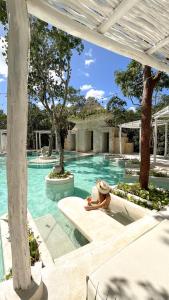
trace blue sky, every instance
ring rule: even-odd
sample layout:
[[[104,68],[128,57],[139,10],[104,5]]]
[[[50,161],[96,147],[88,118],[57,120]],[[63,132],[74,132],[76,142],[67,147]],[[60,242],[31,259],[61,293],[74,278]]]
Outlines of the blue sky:
[[[72,60],[72,72],[71,85],[77,89],[81,89],[81,93],[87,97],[94,96],[105,105],[107,101],[107,98],[110,98],[110,95],[114,94],[124,98],[114,80],[114,70],[121,70],[125,69],[127,65],[130,61],[130,59],[124,57],[87,42],[83,41],[84,45],[84,49],[83,54],[79,55],[75,53]],[[7,74],[7,69],[5,65],[4,59],[0,52],[0,108],[6,111],[6,94],[5,96],[7,86],[6,82]],[[0,50],[1,52],[2,44],[3,31],[1,27],[0,32],[1,39],[0,40]],[[130,100],[126,99],[128,108],[133,106]]]

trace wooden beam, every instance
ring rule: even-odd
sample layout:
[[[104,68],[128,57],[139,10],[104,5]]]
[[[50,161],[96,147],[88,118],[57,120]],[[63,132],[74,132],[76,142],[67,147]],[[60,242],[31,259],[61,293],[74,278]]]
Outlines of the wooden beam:
[[[169,36],[161,40],[156,44],[152,47],[145,51],[145,54],[146,52],[149,56],[150,55],[154,53],[159,49],[163,47],[168,44],[169,44]]]
[[[110,27],[114,25],[116,23],[133,7],[134,7],[137,2],[139,2],[139,0],[122,0],[119,5],[112,11],[108,17],[109,18],[99,26],[98,25],[97,31],[101,33],[104,33],[108,31]]]
[[[28,9],[31,14],[44,21],[72,35],[88,41],[106,49],[117,53],[135,60],[139,62],[144,65],[148,65],[161,71],[165,72],[169,72],[169,65],[166,64],[154,57],[150,56],[143,51],[139,51],[128,46],[124,45],[109,38],[95,31],[90,29],[86,26],[80,24],[80,23],[73,20],[61,13],[51,6],[47,4],[42,0],[27,0]]]
[[[26,2],[26,0],[7,0],[9,29],[8,40],[8,94],[7,117],[7,171],[8,193],[8,212],[10,235],[12,255],[12,269],[14,289],[19,289],[26,290],[31,284],[30,253],[29,249],[27,223],[27,172],[26,151],[27,129],[27,114],[28,108],[27,89],[28,67],[29,32],[29,23]]]

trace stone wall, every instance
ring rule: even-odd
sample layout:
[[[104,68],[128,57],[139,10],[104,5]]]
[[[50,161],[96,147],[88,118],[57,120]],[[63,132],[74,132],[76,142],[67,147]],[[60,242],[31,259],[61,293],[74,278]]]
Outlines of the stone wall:
[[[75,150],[78,152],[87,152],[92,151],[95,153],[102,153],[106,152],[113,153],[120,153],[119,140],[118,134],[120,129],[111,127],[106,127],[106,124],[104,120],[84,120],[77,123],[73,129],[73,130],[69,131],[67,138],[65,142],[65,150]],[[128,139],[126,135],[127,134],[123,134],[122,139],[122,153],[127,153],[125,154],[133,153],[133,143],[128,143]]]

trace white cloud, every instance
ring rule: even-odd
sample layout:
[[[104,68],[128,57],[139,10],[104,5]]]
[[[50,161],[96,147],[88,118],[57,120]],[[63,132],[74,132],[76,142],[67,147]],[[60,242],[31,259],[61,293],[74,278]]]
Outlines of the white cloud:
[[[67,103],[66,105],[67,107],[71,107],[73,105],[71,103]]]
[[[5,79],[4,78],[0,78],[0,83],[5,81]]]
[[[86,59],[85,62],[85,66],[89,66],[96,61],[93,59]]]
[[[56,81],[59,86],[61,83],[61,78],[57,76],[55,70],[51,70],[50,69],[49,74],[56,84]],[[63,71],[62,73],[62,78],[64,79],[65,78],[64,73]]]
[[[89,50],[85,52],[85,56],[92,58],[91,57],[93,56],[92,51],[93,51],[91,47]]]
[[[83,91],[87,90],[92,89],[92,85],[90,84],[85,84],[81,86],[80,89],[82,91]]]
[[[88,72],[84,72],[84,74],[86,77],[90,77],[90,74]]]
[[[85,98],[88,99],[86,98],[93,97],[99,100],[104,97],[105,92],[102,90],[90,89],[86,94]]]
[[[132,106],[127,109],[130,111],[136,112],[136,108],[133,106]]]
[[[40,102],[36,103],[36,104],[39,108],[40,110],[44,110],[44,107],[42,103]]]
[[[7,46],[7,42],[6,44],[4,37],[1,36],[0,39],[0,76],[7,78],[8,70],[8,69],[7,65],[5,61],[5,57],[1,54],[3,53],[5,49],[3,48]]]

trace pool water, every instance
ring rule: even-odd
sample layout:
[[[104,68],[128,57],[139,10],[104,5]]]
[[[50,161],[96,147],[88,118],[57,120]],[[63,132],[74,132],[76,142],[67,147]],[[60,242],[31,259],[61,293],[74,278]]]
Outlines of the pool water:
[[[112,185],[122,181],[124,174],[124,168],[120,166],[115,162],[108,160],[104,159],[105,156],[99,155],[83,158],[73,158],[65,163],[65,169],[70,171],[74,174],[75,186],[75,195],[84,198],[90,194],[92,188],[95,184],[96,180],[101,179],[105,180]],[[40,220],[39,218],[50,215],[56,220],[59,225],[68,236],[76,248],[86,243],[86,240],[76,232],[76,238],[74,235],[75,230],[57,208],[57,202],[49,198],[47,193],[46,193],[45,176],[50,172],[51,168],[28,168],[28,207],[30,212],[35,219]],[[6,171],[6,167],[5,158],[0,158],[0,216],[7,212],[7,192]],[[2,258],[0,258],[0,272],[2,275],[2,269],[1,262]]]

